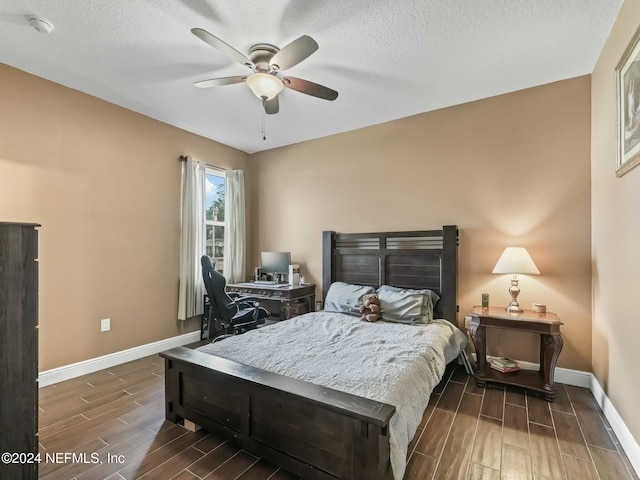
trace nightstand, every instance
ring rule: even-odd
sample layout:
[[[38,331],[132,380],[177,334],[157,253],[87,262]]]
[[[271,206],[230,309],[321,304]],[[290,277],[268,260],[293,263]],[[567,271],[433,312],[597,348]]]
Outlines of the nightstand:
[[[547,401],[553,402],[557,394],[557,390],[554,385],[554,372],[558,358],[563,346],[563,341],[560,331],[561,322],[554,313],[537,313],[530,310],[526,310],[520,313],[511,313],[500,307],[485,307],[475,306],[471,313],[470,333],[476,350],[476,370],[474,374],[477,385],[483,387],[486,381],[523,387],[541,393]],[[516,372],[502,373],[490,367],[486,359],[486,328],[498,328],[540,334],[540,366],[539,371],[533,371],[521,370]]]

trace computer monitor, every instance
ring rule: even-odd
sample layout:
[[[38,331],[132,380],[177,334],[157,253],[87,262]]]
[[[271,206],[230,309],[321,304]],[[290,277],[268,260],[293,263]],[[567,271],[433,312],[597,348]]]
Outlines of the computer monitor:
[[[261,268],[263,273],[268,274],[288,274],[289,270],[289,266],[291,263],[291,259],[290,252],[261,252]]]

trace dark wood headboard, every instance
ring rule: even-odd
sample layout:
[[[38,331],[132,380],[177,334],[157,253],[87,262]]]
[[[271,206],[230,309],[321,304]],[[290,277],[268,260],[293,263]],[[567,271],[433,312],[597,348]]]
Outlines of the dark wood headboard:
[[[376,288],[384,284],[405,288],[434,290],[441,298],[435,306],[434,317],[446,319],[457,325],[457,259],[458,231],[457,226],[444,226],[442,230],[368,233],[338,233],[331,231],[323,231],[323,300],[332,282],[340,281],[355,284],[372,286]]]

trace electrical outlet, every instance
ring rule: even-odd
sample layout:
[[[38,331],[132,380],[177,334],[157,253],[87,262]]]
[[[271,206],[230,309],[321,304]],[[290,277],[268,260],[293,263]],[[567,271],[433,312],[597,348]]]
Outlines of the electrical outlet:
[[[108,319],[102,319],[101,322],[101,332],[111,331],[110,330],[110,319],[106,318]]]
[[[471,321],[472,317],[470,316],[465,316],[465,329],[469,330],[470,328]]]

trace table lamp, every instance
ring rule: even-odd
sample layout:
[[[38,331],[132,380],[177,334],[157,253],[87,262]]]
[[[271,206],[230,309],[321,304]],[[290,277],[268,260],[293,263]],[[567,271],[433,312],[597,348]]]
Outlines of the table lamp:
[[[496,274],[513,274],[509,291],[511,298],[509,306],[505,309],[509,312],[518,313],[523,312],[518,303],[517,298],[520,292],[518,285],[518,281],[517,274],[522,274],[539,275],[540,273],[526,249],[522,247],[506,247],[491,273]]]

